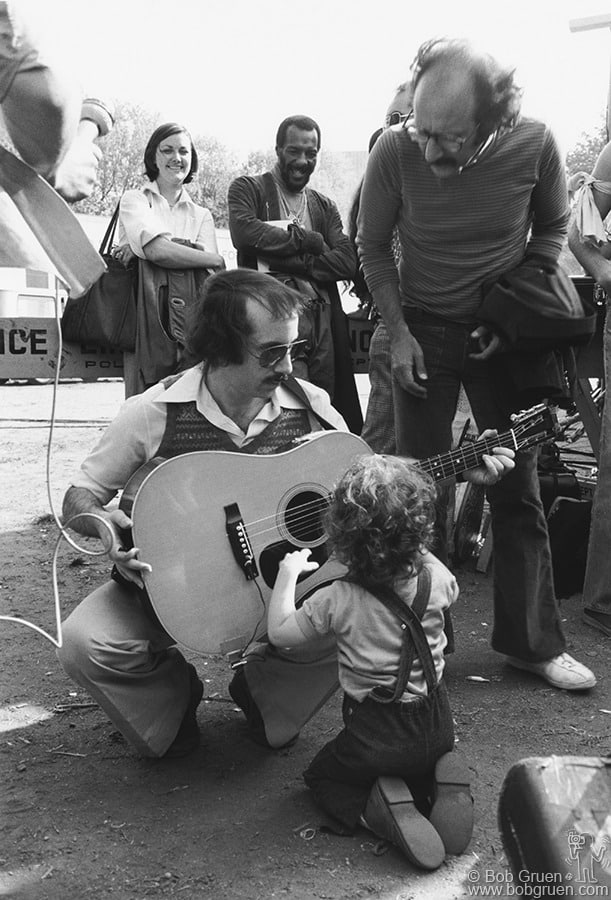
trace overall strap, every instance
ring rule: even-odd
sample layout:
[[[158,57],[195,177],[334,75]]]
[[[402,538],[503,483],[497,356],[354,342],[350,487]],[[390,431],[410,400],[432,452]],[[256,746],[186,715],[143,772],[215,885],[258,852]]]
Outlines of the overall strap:
[[[428,605],[431,587],[431,577],[429,569],[425,565],[419,573],[415,598],[411,607],[404,603],[397,593],[393,590],[374,592],[369,589],[371,593],[400,619],[404,633],[396,685],[391,698],[384,702],[397,702],[405,691],[416,655],[420,659],[427,686],[427,690],[430,695],[437,685],[437,680],[434,662],[428,642],[420,621]]]

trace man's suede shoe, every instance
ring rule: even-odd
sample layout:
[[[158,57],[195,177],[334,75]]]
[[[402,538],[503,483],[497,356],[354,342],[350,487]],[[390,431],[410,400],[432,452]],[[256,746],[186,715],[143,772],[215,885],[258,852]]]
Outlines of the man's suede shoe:
[[[435,767],[432,806],[429,819],[443,841],[446,853],[458,855],[463,853],[471,840],[473,828],[473,800],[470,788],[471,775],[465,760],[459,752],[453,751],[445,754],[439,759]]]
[[[592,688],[596,685],[596,678],[592,672],[565,652],[549,660],[542,662],[529,662],[512,657],[507,657],[507,661],[512,667],[531,672],[541,677],[554,687],[566,690],[584,690]]]
[[[194,751],[200,745],[200,733],[197,721],[197,709],[203,697],[204,691],[204,686],[193,664],[188,664],[190,684],[190,699],[185,713],[174,740],[164,755],[163,759],[172,759],[184,757]]]
[[[432,870],[438,868],[445,859],[445,849],[441,838],[434,827],[416,808],[412,794],[402,778],[381,775],[376,781],[370,793],[363,816],[364,824],[376,835],[398,847],[410,862],[421,868]]]
[[[587,624],[608,636],[611,636],[611,614],[594,610],[584,609],[583,614],[583,621]]]

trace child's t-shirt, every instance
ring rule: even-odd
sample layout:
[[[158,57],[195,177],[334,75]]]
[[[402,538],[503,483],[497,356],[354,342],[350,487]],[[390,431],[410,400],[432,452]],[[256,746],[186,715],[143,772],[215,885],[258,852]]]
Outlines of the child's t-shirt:
[[[403,632],[398,617],[360,585],[338,580],[310,595],[296,613],[297,621],[306,638],[310,639],[323,634],[334,633],[338,644],[339,680],[343,690],[360,703],[377,686],[395,687],[403,637]],[[438,680],[442,677],[444,666],[444,651],[447,641],[444,631],[444,611],[458,598],[458,585],[453,575],[432,553],[426,553],[422,560],[431,573],[431,592],[429,602],[422,620],[422,625],[432,653]],[[403,700],[410,700],[427,693],[426,684],[420,659],[415,658]],[[411,577],[396,582],[394,588],[410,607],[415,597],[417,578]]]

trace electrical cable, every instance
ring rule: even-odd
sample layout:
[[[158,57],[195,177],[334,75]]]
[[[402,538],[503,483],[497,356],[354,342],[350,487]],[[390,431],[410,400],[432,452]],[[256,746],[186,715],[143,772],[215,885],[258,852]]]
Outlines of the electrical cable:
[[[55,314],[54,319],[58,337],[58,352],[53,383],[51,412],[46,450],[46,462],[45,466],[47,497],[51,514],[59,531],[55,544],[52,561],[52,582],[56,628],[56,638],[39,626],[21,617],[0,615],[0,621],[12,622],[24,625],[34,630],[48,640],[59,650],[63,644],[61,613],[61,607],[57,575],[58,554],[62,541],[66,541],[71,547],[83,555],[94,556],[103,556],[107,554],[115,536],[109,524],[102,516],[92,513],[79,513],[63,523],[55,510],[51,489],[51,457],[56,416],[56,411],[63,347],[60,307],[60,279],[55,276]],[[79,545],[68,533],[66,529],[77,519],[86,517],[101,523],[110,535],[110,545],[100,550],[95,550]]]

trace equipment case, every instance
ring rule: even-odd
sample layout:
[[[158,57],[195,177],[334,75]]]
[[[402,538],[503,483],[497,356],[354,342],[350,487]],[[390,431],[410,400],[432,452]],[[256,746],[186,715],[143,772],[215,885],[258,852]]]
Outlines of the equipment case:
[[[607,896],[611,881],[611,758],[563,756],[523,759],[511,768],[504,779],[499,802],[499,826],[507,856],[515,879],[525,883],[529,881],[540,883],[544,881],[573,886],[576,895],[580,894],[578,885],[605,886],[603,896]]]

